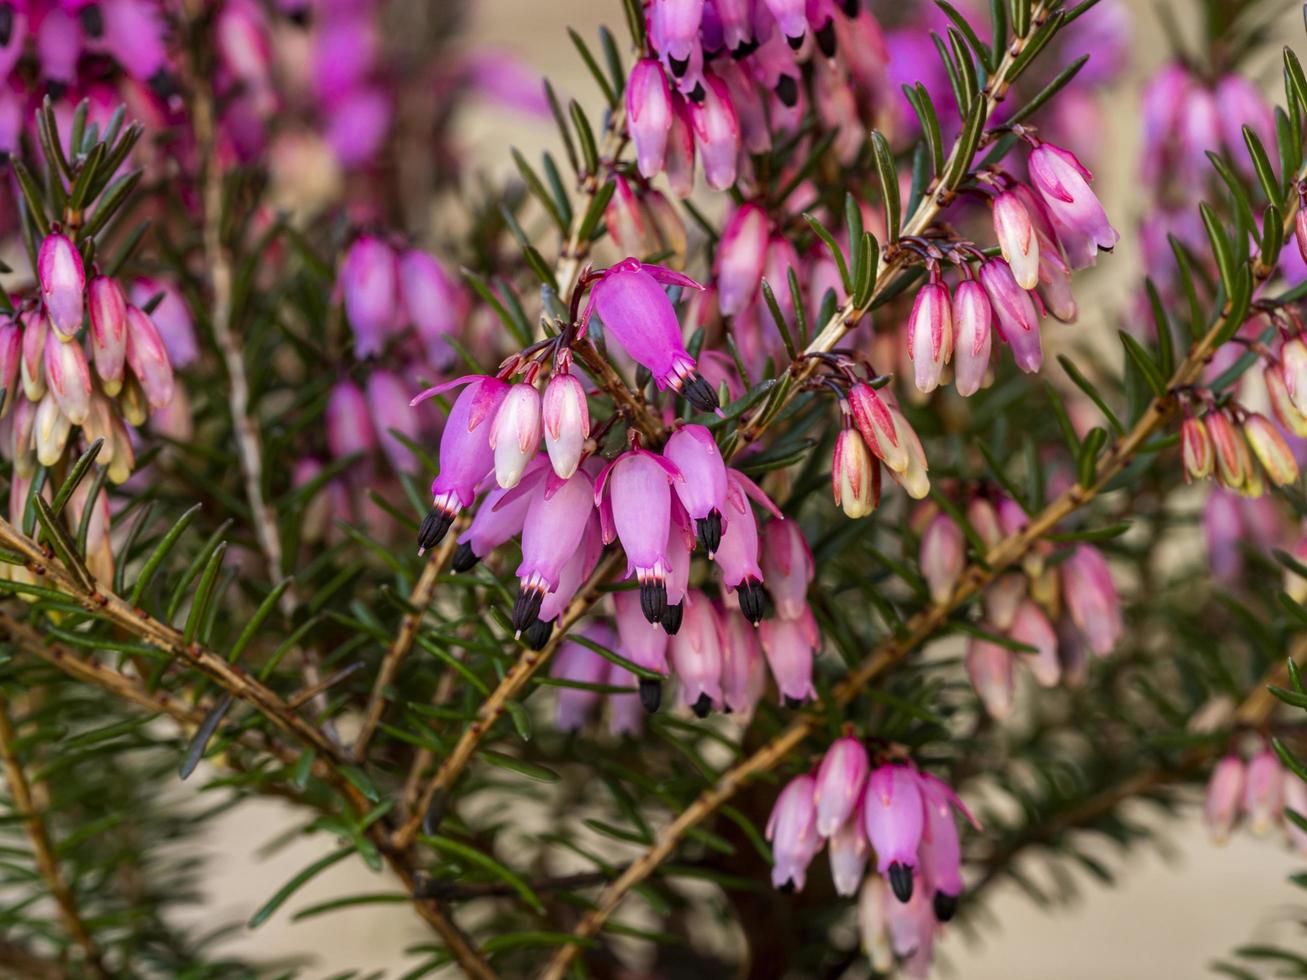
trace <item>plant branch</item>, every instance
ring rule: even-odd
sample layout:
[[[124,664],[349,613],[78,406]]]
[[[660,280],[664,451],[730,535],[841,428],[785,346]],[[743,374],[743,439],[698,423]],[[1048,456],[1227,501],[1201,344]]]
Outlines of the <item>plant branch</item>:
[[[15,811],[22,819],[33,850],[38,869],[58,907],[66,930],[83,953],[86,971],[95,978],[106,978],[110,975],[104,966],[102,953],[85,925],[72,890],[60,870],[53,845],[32,793],[16,749],[17,738],[10,716],[7,699],[0,695],[0,752]]]

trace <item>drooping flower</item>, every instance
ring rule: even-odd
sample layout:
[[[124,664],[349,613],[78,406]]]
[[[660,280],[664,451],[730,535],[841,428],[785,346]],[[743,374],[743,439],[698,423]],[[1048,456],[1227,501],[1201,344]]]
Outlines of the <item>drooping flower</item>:
[[[381,353],[387,337],[395,330],[399,279],[395,253],[385,242],[373,236],[365,235],[355,240],[347,252],[340,273],[341,289],[348,318],[355,337],[355,354],[361,358]]]
[[[777,615],[786,620],[801,617],[807,608],[807,591],[815,575],[815,567],[812,554],[798,522],[792,519],[770,521],[764,528],[762,544],[762,569]]]
[[[921,537],[920,562],[923,574],[929,587],[932,600],[937,603],[943,603],[952,592],[965,564],[965,551],[962,531],[948,515],[941,513],[933,518]]]
[[[1039,243],[1030,214],[1020,196],[1009,190],[997,194],[991,201],[995,233],[1003,258],[1008,262],[1016,282],[1022,289],[1033,290],[1039,279]]]
[[[90,338],[96,373],[106,394],[114,398],[121,389],[126,355],[127,305],[123,291],[114,279],[104,276],[96,276],[90,281],[89,290]]]
[[[1269,748],[1264,748],[1253,756],[1247,765],[1242,810],[1249,822],[1249,828],[1256,836],[1264,836],[1282,818],[1284,770],[1275,752]]]
[[[533,384],[519,383],[512,385],[502,401],[491,426],[489,437],[490,446],[494,451],[496,481],[501,487],[510,488],[517,486],[528,462],[537,452],[541,436],[541,407],[539,394]]]
[[[515,630],[523,631],[537,619],[545,596],[558,588],[562,570],[579,549],[594,506],[595,491],[590,476],[582,469],[565,481],[559,481],[538,472],[533,486],[519,489],[533,496],[525,517],[521,538],[522,560],[515,572],[520,582],[519,593],[513,609],[512,620]]]
[[[1104,656],[1111,652],[1123,631],[1120,599],[1106,561],[1101,552],[1091,545],[1081,544],[1076,547],[1071,558],[1061,564],[1063,594],[1072,619],[1096,654]]]
[[[759,561],[759,543],[756,519],[749,501],[750,497],[764,506],[778,519],[782,514],[753,481],[738,471],[727,470],[727,491],[723,532],[714,559],[721,572],[723,583],[727,589],[735,590],[741,610],[750,621],[756,624],[761,621],[765,610],[765,594],[762,586],[763,574]]]
[[[1237,755],[1228,754],[1216,764],[1208,781],[1203,814],[1208,831],[1213,843],[1223,844],[1227,841],[1237,819],[1244,792],[1244,764]]]
[[[1018,285],[1006,260],[995,258],[982,263],[979,272],[979,279],[989,299],[991,308],[997,320],[1000,336],[1011,348],[1015,362],[1022,371],[1033,373],[1039,370],[1043,362],[1038,319],[1030,294]]]
[[[834,501],[851,519],[858,519],[872,513],[879,504],[881,482],[880,471],[871,458],[864,440],[856,430],[845,428],[838,433],[834,449],[831,472]]]
[[[805,608],[804,614],[794,619],[771,618],[763,621],[760,627],[760,637],[767,662],[783,701],[788,707],[797,708],[806,700],[817,697],[812,681],[813,659],[821,641],[820,630],[810,610]]]
[[[870,850],[860,813],[855,812],[829,836],[829,856],[832,878],[837,895],[850,897],[857,893],[863,878]]]
[[[737,316],[753,302],[759,290],[766,263],[768,240],[768,221],[765,210],[755,204],[745,204],[736,210],[724,227],[717,249],[714,269],[720,309],[724,316]]]
[[[692,591],[686,596],[684,618],[680,629],[670,641],[671,658],[680,688],[683,702],[700,718],[706,717],[713,707],[723,704],[722,677],[723,666],[722,639],[716,613],[710,600],[702,592]]]
[[[814,794],[817,808],[817,832],[824,837],[831,837],[852,815],[862,796],[869,770],[869,760],[867,752],[861,741],[853,736],[847,735],[832,742],[817,770]]]
[[[805,883],[807,867],[821,847],[821,838],[816,831],[815,782],[811,775],[800,775],[787,784],[778,797],[766,827],[766,839],[772,843],[773,857],[772,883],[777,888],[802,891]]]
[[[661,64],[655,59],[647,58],[638,61],[633,65],[628,78],[625,100],[629,131],[635,146],[639,171],[645,178],[652,178],[663,170],[673,113],[671,96]]]
[[[579,465],[586,440],[590,432],[589,412],[584,390],[579,380],[569,373],[555,373],[546,388],[542,402],[544,443],[555,472],[562,479],[570,477]]]
[[[1014,661],[1012,652],[999,644],[973,636],[968,643],[966,655],[966,668],[971,682],[987,713],[998,721],[1006,719],[1011,714],[1015,688]]]
[[[1033,149],[1027,160],[1032,183],[1048,208],[1050,217],[1074,269],[1093,264],[1098,250],[1111,251],[1120,237],[1109,221],[1100,202],[1089,186],[1092,175],[1071,152],[1045,142]]]
[[[969,278],[958,284],[953,296],[954,354],[955,387],[959,395],[966,397],[978,391],[982,384],[989,366],[992,343],[991,319],[992,311],[985,289],[979,282]]]
[[[938,385],[944,364],[950,360],[953,343],[952,307],[947,286],[941,280],[933,280],[918,290],[908,324],[908,352],[914,367],[914,378],[917,389],[925,394],[933,391]]]
[[[664,446],[663,455],[677,467],[683,478],[674,483],[676,493],[687,514],[694,522],[698,541],[712,558],[721,542],[727,493],[727,473],[725,464],[712,433],[702,425],[686,425],[675,431]]]
[[[611,517],[613,530],[620,541],[628,561],[628,574],[634,573],[639,581],[641,605],[648,622],[658,624],[666,609],[669,563],[666,549],[671,519],[671,491],[669,483],[683,479],[675,465],[660,455],[636,448],[620,456],[606,466],[596,482],[594,494],[595,504]],[[604,502],[605,489],[610,499]]]
[[[906,764],[892,763],[879,766],[869,775],[863,808],[866,833],[877,855],[877,871],[888,878],[894,893],[900,902],[907,902],[913,895],[913,871],[918,865],[918,851],[924,828],[924,805],[917,772]]]

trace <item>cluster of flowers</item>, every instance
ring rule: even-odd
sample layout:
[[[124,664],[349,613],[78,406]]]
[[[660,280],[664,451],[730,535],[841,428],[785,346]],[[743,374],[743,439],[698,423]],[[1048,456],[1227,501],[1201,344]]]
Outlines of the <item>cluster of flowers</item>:
[[[813,61],[813,96],[819,120],[835,131],[834,153],[850,163],[865,138],[865,129],[885,102],[887,56],[879,25],[857,0],[837,4],[832,0],[763,0],[655,0],[647,6],[647,25],[652,54],[633,65],[626,87],[626,110],[640,173],[647,179],[665,171],[674,194],[685,198],[693,188],[696,155],[709,186],[720,191],[750,177],[750,155],[771,148],[774,132],[795,133],[807,111],[800,61]]]
[[[913,499],[923,499],[929,492],[928,462],[921,443],[915,432],[893,402],[889,391],[884,398],[870,384],[855,381],[848,389],[847,397],[840,400],[842,426],[835,443],[831,469],[833,498],[849,518],[860,518],[872,512],[879,505],[882,480],[879,462]]]
[[[872,768],[870,756],[860,740],[848,733],[831,744],[815,772],[794,777],[780,792],[765,830],[774,851],[773,886],[787,890],[804,888],[808,865],[827,843],[832,877],[838,895],[853,896],[862,888],[861,914],[868,951],[881,949],[888,934],[898,955],[923,954],[928,961],[937,923],[948,921],[955,912],[964,885],[960,868],[960,841],[953,811],[963,814],[978,830],[979,825],[953,790],[939,778],[919,770],[911,761],[888,759]],[[874,854],[874,873],[863,878],[868,863]]]
[[[1181,448],[1184,471],[1187,480],[1200,480],[1214,475],[1221,486],[1246,497],[1260,497],[1265,491],[1266,480],[1276,487],[1292,484],[1298,480],[1299,468],[1293,453],[1280,429],[1264,415],[1231,404],[1221,408],[1212,408],[1200,416],[1188,415],[1181,425]],[[1277,374],[1273,367],[1267,374],[1276,414],[1282,419],[1290,413],[1303,421],[1302,433],[1307,433],[1307,421],[1290,399],[1289,391],[1282,388],[1277,392],[1269,380]]]
[[[1033,549],[1022,570],[1007,573],[986,589],[984,631],[1032,648],[1033,652],[1018,651],[978,635],[970,638],[965,663],[973,685],[989,715],[1001,720],[1009,716],[1014,704],[1017,665],[1026,666],[1041,687],[1078,683],[1086,667],[1086,648],[1101,657],[1111,653],[1123,631],[1120,599],[1105,556],[1090,544],[1078,544],[1068,558],[1051,568],[1046,561],[1051,547],[1046,544]],[[920,565],[934,602],[947,601],[965,566],[965,541],[956,521],[930,504],[918,511],[912,522],[921,532]],[[993,499],[977,496],[968,503],[967,518],[988,549],[995,546],[1006,536],[1020,532],[1028,522],[1025,513],[1013,500],[1000,494]],[[1064,610],[1069,623],[1057,621]]]
[[[1235,752],[1228,753],[1214,767],[1208,784],[1204,809],[1204,819],[1213,843],[1224,844],[1241,818],[1246,820],[1250,830],[1257,836],[1265,836],[1276,826],[1282,827],[1290,843],[1303,854],[1307,854],[1307,831],[1285,816],[1286,808],[1307,818],[1307,784],[1285,770],[1275,752],[1270,747],[1263,747],[1246,762]]]

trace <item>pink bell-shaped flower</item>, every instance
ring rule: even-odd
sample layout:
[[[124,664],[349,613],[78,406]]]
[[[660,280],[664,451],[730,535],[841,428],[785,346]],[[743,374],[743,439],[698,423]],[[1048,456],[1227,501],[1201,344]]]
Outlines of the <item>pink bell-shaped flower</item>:
[[[168,404],[173,396],[174,388],[173,367],[159,331],[150,317],[135,306],[129,306],[127,310],[127,339],[125,355],[132,372],[140,382],[150,406],[160,408]]]
[[[365,235],[355,240],[347,252],[340,272],[340,285],[348,318],[355,337],[355,354],[362,359],[380,353],[387,339],[396,328],[399,279],[396,256],[388,244],[376,237]]]
[[[622,655],[639,666],[664,675],[668,674],[667,655],[669,639],[666,632],[653,626],[645,619],[638,596],[630,591],[620,591],[613,594],[616,622]],[[646,711],[655,712],[661,703],[661,685],[659,681],[647,678],[639,678],[639,696]]]
[[[791,519],[770,521],[764,528],[762,546],[762,569],[777,615],[786,620],[801,617],[807,608],[807,590],[815,576],[815,567],[812,554],[798,522]]]
[[[741,610],[750,621],[756,624],[761,621],[765,610],[765,594],[762,586],[763,573],[759,563],[758,525],[748,498],[755,499],[779,518],[781,513],[752,480],[735,470],[728,470],[725,516],[722,535],[714,559],[720,570],[725,588],[736,590]]]
[[[998,322],[1001,337],[1011,348],[1015,362],[1022,371],[1033,373],[1039,370],[1043,362],[1037,313],[1029,294],[1018,285],[1008,264],[1003,259],[992,259],[982,264],[979,271],[979,278]]]
[[[695,591],[686,596],[684,619],[680,629],[670,642],[672,663],[679,683],[683,702],[700,718],[706,717],[713,707],[723,704],[722,680],[723,662],[721,635],[716,613],[711,602],[703,593]]]
[[[785,890],[802,890],[805,884],[807,867],[820,849],[822,841],[816,830],[815,781],[811,775],[801,775],[790,781],[778,796],[766,827],[766,839],[772,843],[773,859],[772,880],[774,887]]]
[[[451,566],[456,573],[469,572],[477,563],[496,549],[521,533],[533,497],[527,493],[514,493],[496,486],[486,494],[467,528],[457,539],[459,546],[452,557]],[[539,468],[545,465],[544,458],[539,457],[528,464],[524,480],[530,479]]]
[[[550,676],[557,680],[578,683],[576,687],[559,685],[555,716],[555,727],[561,732],[573,732],[582,728],[602,697],[599,692],[579,685],[595,685],[603,683],[608,672],[609,663],[590,648],[578,642],[567,640],[560,646],[551,663]],[[593,623],[582,632],[584,637],[606,647],[612,644],[611,631],[602,623]]]
[[[412,452],[398,436],[403,436],[409,443],[416,443],[420,438],[418,419],[409,407],[408,386],[396,373],[384,370],[374,370],[366,382],[367,405],[379,444],[395,471],[401,473],[414,471],[417,462]]]
[[[674,464],[663,457],[637,448],[623,454],[606,466],[597,480],[594,495],[595,505],[604,506],[604,490],[610,494],[608,504],[614,530],[628,559],[628,574],[635,572],[640,585],[641,605],[648,622],[658,624],[666,609],[667,601],[666,581],[669,570],[666,548],[671,520],[671,497],[670,482],[683,479]]]
[[[397,269],[397,284],[403,308],[424,346],[428,360],[435,367],[446,367],[454,361],[455,353],[447,339],[458,331],[468,302],[463,291],[449,276],[435,257],[420,249],[409,249],[399,257]]]
[[[1039,279],[1039,244],[1030,214],[1020,196],[1008,189],[996,195],[991,202],[995,232],[1002,255],[1009,265],[1015,280],[1022,289],[1033,290]]]
[[[863,879],[867,862],[870,855],[870,849],[860,812],[856,812],[828,836],[830,866],[836,893],[847,898],[856,894]]]
[[[965,661],[969,678],[987,713],[996,720],[1003,722],[1012,712],[1015,687],[1014,661],[1012,652],[999,644],[979,638],[972,638],[968,643]]]
[[[518,489],[531,496],[521,535],[522,560],[516,571],[520,585],[512,616],[513,627],[519,632],[528,628],[538,617],[544,597],[558,588],[562,570],[580,546],[593,509],[595,492],[590,476],[582,469],[564,482],[539,472],[532,486]]]
[[[850,735],[845,735],[832,743],[824,756],[816,774],[815,797],[817,809],[817,831],[821,836],[830,838],[843,825],[849,821],[862,797],[870,766],[867,751],[860,740]]]
[[[1123,632],[1120,598],[1106,561],[1100,551],[1090,545],[1082,544],[1077,546],[1072,556],[1060,566],[1063,594],[1072,620],[1087,640],[1091,649],[1101,657],[1110,653]]]
[[[705,95],[701,101],[690,105],[690,119],[707,185],[716,190],[724,190],[732,186],[736,179],[736,164],[740,152],[741,134],[740,125],[726,83],[711,73],[704,75]]]
[[[936,278],[918,290],[908,324],[908,354],[914,365],[914,378],[917,389],[925,394],[931,392],[938,386],[943,366],[951,357],[953,341],[952,309],[947,286]]]
[[[806,700],[817,697],[812,682],[813,658],[821,643],[820,631],[810,610],[805,610],[804,614],[794,619],[771,618],[760,625],[760,636],[767,662],[786,707],[797,708]]]
[[[936,776],[919,773],[919,783],[925,807],[925,824],[920,853],[923,878],[927,887],[933,894],[933,909],[936,919],[941,922],[949,921],[956,911],[958,900],[964,886],[960,870],[960,841],[953,812],[956,808],[978,827],[974,819],[951,788]]]
[[[900,902],[907,902],[913,895],[913,871],[918,865],[918,850],[924,830],[924,806],[918,774],[913,768],[905,764],[891,763],[876,768],[869,777],[865,795],[863,814],[866,832],[877,856],[877,871],[888,878],[894,893]]]
[[[628,78],[625,99],[629,131],[636,150],[637,164],[642,175],[651,179],[663,170],[673,115],[671,94],[661,65],[656,59],[644,58],[633,65]]]
[[[933,518],[922,536],[920,551],[920,564],[934,603],[942,603],[947,600],[958,580],[965,564],[965,547],[961,529],[948,515],[940,513]]]
[[[511,488],[519,484],[528,461],[536,455],[541,436],[541,406],[539,394],[533,384],[518,383],[511,386],[496,414],[489,433],[490,446],[494,451],[496,481],[501,487]]]
[[[329,394],[325,415],[325,423],[327,444],[332,456],[340,460],[355,454],[366,456],[373,452],[377,443],[370,410],[365,395],[356,383],[346,378],[334,385]]]
[[[1074,268],[1080,268],[1094,263],[1098,249],[1111,251],[1120,237],[1109,221],[1100,202],[1089,186],[1092,176],[1071,152],[1048,143],[1042,143],[1030,152],[1028,164],[1031,181],[1046,205],[1053,224]]]
[[[1020,655],[1040,685],[1046,687],[1056,686],[1061,675],[1056,632],[1041,608],[1031,600],[1025,599],[1018,607],[1009,631],[1010,638],[1017,642],[1034,648],[1036,653],[1024,653]]]
[[[746,721],[750,717],[765,687],[766,672],[758,642],[758,633],[741,613],[732,608],[718,608],[718,612],[723,658],[722,684],[724,708]]]
[[[957,286],[953,296],[954,354],[955,387],[959,395],[966,397],[978,391],[984,380],[990,361],[992,342],[991,320],[992,310],[984,287],[976,280],[966,279]]]
[[[727,223],[717,247],[714,271],[721,312],[725,316],[734,316],[740,313],[755,300],[759,290],[767,258],[769,223],[765,211],[757,204],[745,204],[736,210]]]
[[[61,411],[73,425],[81,425],[86,421],[90,408],[92,385],[89,367],[82,346],[74,341],[63,341],[52,336],[46,341],[44,370],[49,392],[53,395]]]
[[[1203,816],[1212,842],[1219,845],[1227,841],[1238,817],[1243,799],[1245,775],[1244,764],[1236,754],[1227,754],[1214,767],[1207,785]]]
[[[694,521],[698,541],[712,558],[721,541],[727,492],[727,474],[725,464],[711,432],[702,425],[686,425],[675,431],[664,446],[663,455],[677,467],[683,478],[674,482],[675,491],[688,516]]]

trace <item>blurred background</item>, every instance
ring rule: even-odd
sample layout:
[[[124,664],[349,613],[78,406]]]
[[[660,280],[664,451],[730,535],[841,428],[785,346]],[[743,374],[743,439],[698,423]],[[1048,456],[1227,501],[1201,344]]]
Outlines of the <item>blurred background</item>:
[[[1076,873],[1079,897],[1067,906],[1049,906],[1007,882],[990,892],[984,920],[970,934],[955,926],[942,943],[939,974],[982,980],[1197,977],[1237,945],[1260,941],[1294,942],[1288,910],[1294,891],[1285,881],[1293,860],[1279,839],[1257,840],[1243,833],[1221,849],[1209,844],[1194,807],[1183,820],[1166,823],[1161,849],[1140,849],[1124,862],[1108,842],[1092,853],[1101,864]],[[1096,333],[1111,338],[1114,318],[1127,308],[1141,261],[1135,233],[1141,203],[1133,198],[1140,128],[1139,97],[1143,83],[1169,53],[1152,0],[1115,0],[1129,17],[1127,64],[1111,84],[1099,91],[1102,124],[1095,185],[1124,238],[1115,257],[1101,263],[1093,278],[1076,289],[1083,313],[1073,330],[1077,343]],[[426,941],[428,934],[406,905],[379,904],[297,923],[293,911],[339,895],[393,891],[395,883],[353,861],[332,869],[299,892],[291,906],[256,931],[234,930],[230,950],[273,963],[307,948],[318,953],[303,975],[326,977],[352,969],[399,977],[405,950]],[[469,49],[511,54],[530,72],[549,77],[563,98],[576,97],[598,116],[598,100],[565,30],[569,26],[590,37],[601,22],[618,28],[621,12],[610,0],[481,0],[471,5],[465,40]],[[303,841],[266,856],[263,849],[293,821],[293,812],[269,801],[245,803],[212,824],[208,904],[194,916],[210,927],[244,919],[328,843]],[[453,132],[471,161],[465,181],[479,168],[504,176],[512,172],[511,145],[533,158],[557,139],[551,125],[486,101],[460,113]],[[1264,64],[1253,63],[1253,73],[1268,89],[1278,83],[1278,45],[1269,46]],[[1301,38],[1301,13],[1290,9],[1282,19],[1286,42]],[[1126,811],[1128,819],[1161,825],[1163,815],[1142,804]],[[286,194],[312,194],[299,169]],[[1024,869],[1037,885],[1048,872],[1036,858]],[[1189,20],[1189,0],[1172,3],[1178,24]]]

